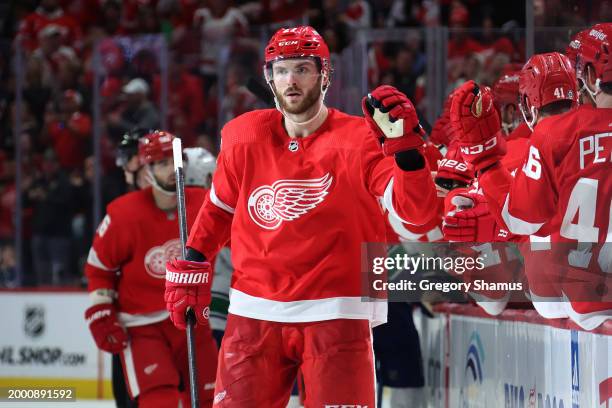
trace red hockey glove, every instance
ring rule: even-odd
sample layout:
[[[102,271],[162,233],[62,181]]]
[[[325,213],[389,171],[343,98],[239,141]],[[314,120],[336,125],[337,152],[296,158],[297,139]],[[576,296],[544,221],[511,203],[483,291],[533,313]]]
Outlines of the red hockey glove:
[[[500,228],[488,208],[485,196],[477,193],[470,193],[463,189],[457,189],[447,196],[445,203],[445,214],[442,230],[446,240],[456,242],[479,242],[477,243],[506,241],[508,238],[508,232]]]
[[[89,325],[90,330],[98,348],[109,353],[118,353],[127,347],[128,341],[128,334],[118,321],[116,310],[113,304],[109,303],[103,303],[89,307],[85,312],[85,318]]]
[[[423,145],[424,132],[420,124],[413,104],[405,95],[392,86],[384,85],[378,87],[367,96],[362,99],[362,108],[367,124],[378,138],[383,148],[383,153],[387,156],[393,155],[398,152],[414,149],[420,149]]]
[[[438,169],[435,178],[435,183],[439,186],[449,191],[453,189],[458,185],[465,187],[471,183],[475,176],[473,169],[471,166],[464,162],[463,158],[459,151],[458,144],[455,142],[448,147],[445,157],[438,162]]]
[[[451,145],[454,140],[457,139],[457,129],[450,124],[450,111],[454,94],[452,92],[447,98],[444,105],[443,111],[434,124],[428,140],[437,145],[442,145],[447,146]]]
[[[476,172],[497,162],[504,156],[506,151],[505,140],[501,135],[500,128],[501,128],[499,115],[494,106],[492,91],[487,87],[480,87],[473,81],[468,81],[455,90],[451,107],[450,118],[451,126],[456,127],[460,151],[465,161],[473,166]]]
[[[207,324],[209,316],[209,307],[211,300],[212,271],[210,262],[200,262],[179,260],[175,260],[166,263],[166,286],[164,299],[172,321],[175,326],[180,329],[186,329],[186,319],[185,315],[188,309],[192,309],[195,314],[197,322],[201,324]]]

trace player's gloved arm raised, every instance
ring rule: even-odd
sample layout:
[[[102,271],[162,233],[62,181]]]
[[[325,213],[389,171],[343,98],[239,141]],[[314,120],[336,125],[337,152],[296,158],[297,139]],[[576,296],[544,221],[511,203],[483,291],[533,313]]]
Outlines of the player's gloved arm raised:
[[[424,143],[423,138],[425,133],[420,124],[414,106],[408,98],[394,87],[387,85],[378,87],[362,99],[362,108],[366,122],[382,146],[383,153],[387,156],[394,155],[398,166],[403,170],[408,171],[418,170],[425,167],[425,160],[421,152]]]
[[[455,129],[460,151],[465,161],[473,166],[477,173],[497,164],[506,153],[505,139],[501,136],[501,128],[499,115],[494,106],[492,91],[487,87],[481,87],[473,81],[468,81],[455,90],[450,111],[450,124]]]

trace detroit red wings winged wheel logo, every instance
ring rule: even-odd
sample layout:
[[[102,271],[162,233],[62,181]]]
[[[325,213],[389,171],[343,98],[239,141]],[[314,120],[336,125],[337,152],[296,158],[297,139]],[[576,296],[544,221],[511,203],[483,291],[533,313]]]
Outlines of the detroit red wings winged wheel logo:
[[[179,238],[166,241],[163,245],[153,247],[147,251],[144,260],[145,271],[151,276],[158,279],[165,279],[165,268],[166,262],[175,258],[179,258],[182,256],[181,251],[181,243]]]
[[[277,229],[283,221],[287,222],[295,220],[310,211],[324,200],[332,183],[333,178],[329,173],[319,179],[293,180],[279,180],[270,185],[260,186],[251,193],[248,199],[248,211],[251,218],[256,224],[265,229],[270,230]]]

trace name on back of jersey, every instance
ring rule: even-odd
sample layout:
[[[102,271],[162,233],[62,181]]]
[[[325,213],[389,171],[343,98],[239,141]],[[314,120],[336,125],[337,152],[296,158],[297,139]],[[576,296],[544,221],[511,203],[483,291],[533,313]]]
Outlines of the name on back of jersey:
[[[579,139],[580,157],[580,169],[584,169],[588,164],[598,164],[612,161],[612,139],[610,139],[612,132],[607,132],[583,137]]]

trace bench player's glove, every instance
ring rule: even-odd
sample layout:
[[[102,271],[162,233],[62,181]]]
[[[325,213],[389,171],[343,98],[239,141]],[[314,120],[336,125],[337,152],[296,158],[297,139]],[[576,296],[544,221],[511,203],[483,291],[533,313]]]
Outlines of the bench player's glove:
[[[477,193],[469,192],[465,189],[457,189],[450,193],[445,200],[445,215],[442,228],[443,233],[446,240],[454,242],[475,242],[479,243],[504,241],[508,239],[508,233],[499,227],[493,215],[490,213],[485,196]]]
[[[490,88],[478,85],[473,81],[468,81],[454,91],[450,114],[450,124],[455,129],[461,153],[465,161],[473,166],[477,172],[500,161],[506,152],[505,140],[500,133],[501,128],[499,115],[494,106],[493,99],[493,94]]]
[[[118,353],[127,347],[128,341],[128,336],[125,330],[118,321],[116,310],[113,304],[109,303],[103,303],[94,305],[88,308],[85,313],[85,318],[88,324],[93,337],[98,348],[109,353]]]
[[[378,87],[362,99],[362,108],[367,124],[377,137],[383,148],[383,153],[387,156],[403,151],[422,148],[424,132],[420,124],[413,104],[405,95],[392,86],[384,85]]]
[[[206,261],[202,262],[178,260],[175,260],[166,263],[166,285],[164,299],[173,324],[180,329],[186,329],[186,313],[188,309],[192,309],[195,314],[197,322],[201,324],[207,324],[209,316],[209,307],[211,300],[212,272],[211,264]]]

